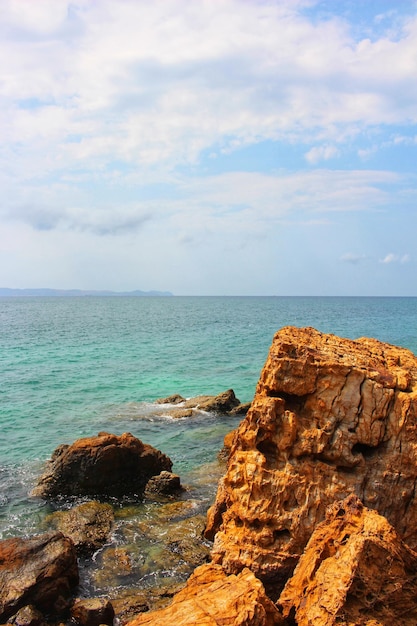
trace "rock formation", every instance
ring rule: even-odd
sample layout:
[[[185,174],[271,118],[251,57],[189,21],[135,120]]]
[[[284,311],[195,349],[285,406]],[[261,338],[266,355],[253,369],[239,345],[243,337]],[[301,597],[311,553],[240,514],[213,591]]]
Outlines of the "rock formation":
[[[286,327],[276,334],[260,378],[252,406],[234,437],[226,474],[219,486],[216,502],[209,511],[206,536],[215,540],[211,558],[229,573],[237,573],[248,566],[266,585],[276,598],[293,571],[314,529],[324,518],[327,505],[355,493],[364,504],[384,515],[411,549],[417,547],[417,501],[415,494],[417,475],[417,359],[410,351],[369,339],[348,340],[321,333],[311,328]]]
[[[285,616],[294,615],[296,623],[303,626],[341,626],[373,624],[391,624],[397,626],[415,626],[417,622],[417,554],[407,547],[386,519],[374,511],[365,508],[355,495],[351,495],[343,501],[331,505],[327,512],[325,521],[319,524],[311,537],[292,577],[286,585],[278,601]]]
[[[148,480],[162,471],[172,471],[172,462],[166,455],[128,433],[119,436],[102,432],[96,437],[83,438],[76,441],[71,445],[62,445],[55,450],[44,473],[33,491],[33,495],[45,498],[55,498],[61,496],[86,496],[118,497],[138,495],[142,494]]]
[[[169,624],[188,626],[202,625],[207,626],[217,626],[221,624],[225,626],[278,626],[285,623],[281,615],[274,605],[266,596],[261,582],[247,568],[237,575],[226,575],[220,566],[212,565],[201,565],[190,577],[185,588],[176,595],[171,605],[161,610],[142,614],[129,622],[129,626],[139,626],[148,624],[154,626],[165,626]]]
[[[108,504],[95,501],[88,501],[74,507],[69,510],[57,511],[50,515],[46,521],[49,525],[63,533],[65,536],[70,537],[76,549],[78,555],[86,556],[91,554],[104,545],[108,538],[114,521],[114,516],[112,507]]]
[[[45,611],[49,614],[59,614],[67,608],[72,589],[78,584],[78,569],[75,550],[71,540],[65,537],[60,533],[49,533],[28,539],[16,538],[0,541],[0,624],[4,622],[21,608],[27,605],[32,605],[38,610]]]

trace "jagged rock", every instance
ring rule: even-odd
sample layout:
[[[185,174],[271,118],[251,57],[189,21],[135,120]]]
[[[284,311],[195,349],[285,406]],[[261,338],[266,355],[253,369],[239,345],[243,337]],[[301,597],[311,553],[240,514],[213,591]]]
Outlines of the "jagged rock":
[[[111,531],[114,520],[113,508],[108,504],[95,501],[88,501],[74,507],[67,511],[57,511],[49,516],[46,522],[72,540],[79,555],[87,556],[93,553],[98,549],[105,544]]]
[[[159,494],[162,495],[172,495],[176,493],[181,492],[183,489],[181,485],[180,478],[179,476],[170,472],[164,471],[157,476],[153,476],[148,482],[146,486],[145,493],[147,495]]]
[[[32,494],[45,498],[55,498],[61,496],[111,496],[118,497],[140,495],[149,479],[164,470],[171,471],[173,463],[166,455],[128,433],[119,436],[102,432],[96,437],[79,439],[69,446],[64,444],[55,450],[44,473],[40,478]]]
[[[220,483],[216,501],[208,515],[206,537],[214,540],[212,556],[215,563],[221,563],[227,572],[238,572],[247,566],[277,594],[290,576],[314,529],[323,519],[328,505],[353,493],[357,494],[366,506],[377,510],[388,519],[406,543],[414,549],[417,545],[417,501],[415,494],[417,479],[417,359],[411,352],[371,339],[348,340],[321,333],[311,328],[286,327],[276,334],[258,384],[252,407],[240,425],[234,439],[225,477]]]
[[[0,541],[0,623],[5,621],[26,605],[33,605],[36,609],[49,614],[59,614],[67,608],[72,589],[78,584],[78,569],[75,549],[71,540],[65,537],[60,533],[46,533],[29,539],[15,538]]]
[[[167,608],[142,614],[128,622],[129,626],[136,626],[148,624],[155,626],[165,626],[169,624],[175,624],[183,626],[194,626],[198,624],[206,626],[216,626],[220,624],[234,626],[277,626],[286,623],[272,602],[267,598],[261,582],[247,568],[237,575],[226,575],[221,567],[209,564],[198,567],[189,579],[185,588],[174,596],[172,603]]]
[[[43,626],[46,622],[44,615],[32,605],[26,605],[20,609],[14,616],[10,618],[10,622],[15,626]]]
[[[112,625],[115,614],[112,604],[109,600],[102,598],[91,598],[87,599],[80,599],[75,602],[71,609],[71,618],[76,622],[82,626],[98,626],[102,624]]]
[[[356,496],[352,495],[343,501],[331,505],[327,512],[325,521],[319,524],[311,537],[292,577],[287,583],[278,601],[285,616],[295,615],[296,623],[305,626],[341,626],[375,624],[391,624],[397,626],[414,626],[417,622],[417,554],[405,545],[387,520],[376,512],[364,507]]]

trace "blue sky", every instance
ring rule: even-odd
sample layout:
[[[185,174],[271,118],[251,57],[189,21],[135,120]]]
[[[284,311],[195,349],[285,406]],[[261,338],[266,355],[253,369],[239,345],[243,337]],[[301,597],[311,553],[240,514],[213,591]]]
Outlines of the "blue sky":
[[[180,295],[417,295],[417,3],[413,0],[119,0],[2,0],[0,7],[0,191],[0,286],[20,288],[36,287],[127,290],[168,290]]]

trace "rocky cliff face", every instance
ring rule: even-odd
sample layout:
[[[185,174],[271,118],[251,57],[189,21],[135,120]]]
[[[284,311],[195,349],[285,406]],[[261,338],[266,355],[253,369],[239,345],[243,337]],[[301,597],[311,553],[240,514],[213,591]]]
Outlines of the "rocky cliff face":
[[[211,558],[229,573],[237,573],[247,566],[278,595],[291,574],[316,526],[324,519],[326,506],[355,493],[365,506],[382,513],[410,548],[417,548],[417,501],[415,494],[417,475],[417,359],[411,352],[370,339],[349,340],[321,333],[311,328],[285,327],[276,334],[258,384],[252,407],[238,429],[233,442],[226,475],[219,486],[216,502],[209,512],[206,536],[215,540]]]

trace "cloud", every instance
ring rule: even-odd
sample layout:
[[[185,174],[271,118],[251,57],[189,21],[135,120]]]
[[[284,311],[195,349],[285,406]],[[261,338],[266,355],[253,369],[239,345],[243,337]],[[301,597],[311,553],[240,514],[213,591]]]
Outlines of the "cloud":
[[[409,262],[410,260],[410,256],[411,255],[407,254],[400,255],[392,253],[388,253],[384,258],[380,259],[380,263],[385,264],[399,263],[404,264]]]
[[[211,148],[229,151],[266,140],[319,143],[305,154],[311,164],[337,157],[339,149],[333,144],[378,124],[416,123],[415,57],[417,50],[417,18],[410,18],[375,40],[355,40],[348,23],[339,18],[310,20],[303,12],[306,2],[287,0],[277,3],[230,0],[220,3],[130,0],[73,3],[65,0],[3,0],[0,54],[9,61],[2,75],[3,111],[1,132],[4,146],[3,163],[23,177],[80,168],[92,171],[116,158],[137,167],[161,168],[197,163],[203,152]]]
[[[316,164],[321,161],[325,160],[329,160],[338,156],[339,156],[340,152],[335,146],[325,145],[311,148],[305,155],[305,159],[311,164]]]
[[[368,259],[369,257],[365,255],[361,255],[349,252],[343,255],[340,259],[341,261],[349,263],[356,265],[363,261]]]

